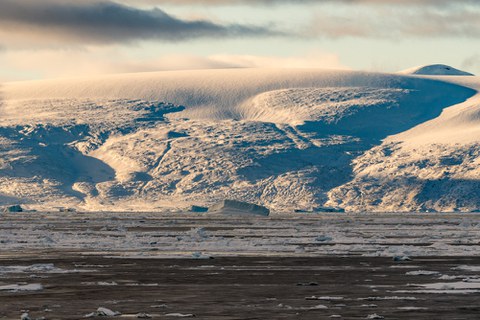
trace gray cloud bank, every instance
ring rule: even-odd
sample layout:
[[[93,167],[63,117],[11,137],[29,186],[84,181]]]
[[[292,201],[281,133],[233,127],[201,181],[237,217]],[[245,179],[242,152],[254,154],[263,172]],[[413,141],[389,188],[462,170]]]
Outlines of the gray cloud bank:
[[[0,38],[6,47],[33,48],[37,46],[62,46],[72,44],[86,44],[105,45],[118,43],[122,44],[145,40],[182,41],[200,38],[222,38],[287,36],[301,38],[343,38],[347,37],[366,38],[383,38],[398,39],[404,37],[417,38],[440,37],[464,37],[475,38],[480,37],[480,0],[295,0],[117,0],[0,0]],[[140,3],[156,5],[163,4],[209,4],[213,5],[228,4],[279,4],[284,3],[379,4],[360,8],[353,8],[337,12],[344,15],[336,17],[334,13],[319,7],[313,7],[312,12],[316,12],[312,22],[305,27],[289,26],[292,31],[283,32],[271,27],[240,24],[224,24],[204,19],[182,19],[171,15],[156,7],[148,8],[137,7]]]
[[[17,33],[35,39],[42,38],[46,40],[59,40],[68,42],[95,43],[122,43],[140,40],[160,40],[175,41],[205,37],[237,37],[277,35],[281,33],[266,27],[235,24],[221,24],[206,20],[184,20],[173,16],[158,8],[147,10],[121,4],[110,1],[70,1],[50,0],[44,1],[22,0],[0,0],[0,31],[13,34]]]
[[[203,5],[270,5],[293,4],[304,4],[308,3],[315,4],[329,3],[342,4],[366,4],[389,5],[423,5],[448,6],[466,4],[476,4],[480,5],[480,0],[116,0],[120,2],[132,4],[140,4],[138,3],[153,5],[169,4],[178,5],[196,5],[194,4]]]

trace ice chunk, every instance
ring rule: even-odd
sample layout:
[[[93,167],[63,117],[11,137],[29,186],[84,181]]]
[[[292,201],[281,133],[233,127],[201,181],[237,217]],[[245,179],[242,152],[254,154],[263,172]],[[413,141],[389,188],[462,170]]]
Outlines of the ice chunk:
[[[22,207],[19,205],[14,205],[12,206],[8,206],[3,209],[3,212],[8,212],[13,213],[18,212],[22,212],[24,211]]]
[[[328,207],[319,207],[314,210],[314,212],[321,213],[344,213],[345,211],[346,210],[342,208]]]
[[[100,317],[113,317],[121,315],[121,313],[117,311],[113,311],[107,308],[103,307],[99,307],[96,312],[93,312],[84,316],[85,318]]]
[[[20,318],[22,320],[31,320],[31,319],[28,312],[26,312],[22,314]]]
[[[418,271],[412,271],[406,272],[406,275],[423,276],[435,275],[439,275],[440,273],[436,271],[420,270],[416,270]]]
[[[214,258],[208,255],[203,254],[200,252],[195,252],[193,253],[192,254],[192,258],[197,259],[212,259]]]
[[[209,210],[207,207],[198,206],[196,205],[192,205],[189,210],[191,212],[201,213],[206,212]]]
[[[16,292],[23,291],[38,291],[43,290],[43,286],[40,284],[27,284],[25,285],[14,284],[10,285],[6,285],[0,286],[0,291]]]
[[[190,314],[174,313],[169,313],[164,315],[167,317],[179,317],[183,318],[190,317],[195,317],[195,315],[194,314]]]
[[[297,283],[297,286],[316,286],[320,285],[316,282],[308,282],[304,283]]]
[[[208,212],[227,214],[240,215],[252,215],[269,216],[270,210],[263,206],[235,200],[222,200],[222,201],[212,206],[208,210]]]
[[[480,266],[466,265],[462,265],[451,269],[455,270],[459,270],[475,272],[480,272]]]
[[[320,305],[322,304],[311,307],[305,309],[309,310],[321,310],[328,309],[328,307],[324,305]]]
[[[315,300],[332,301],[337,301],[345,299],[343,298],[345,297],[337,296],[310,296],[312,297],[307,297],[304,299],[309,300]]]
[[[319,242],[329,242],[333,240],[333,238],[328,236],[323,235],[316,237],[316,239],[315,240]]]
[[[412,259],[410,257],[406,256],[395,256],[394,258],[393,256],[393,261],[397,262],[406,261],[411,261]]]

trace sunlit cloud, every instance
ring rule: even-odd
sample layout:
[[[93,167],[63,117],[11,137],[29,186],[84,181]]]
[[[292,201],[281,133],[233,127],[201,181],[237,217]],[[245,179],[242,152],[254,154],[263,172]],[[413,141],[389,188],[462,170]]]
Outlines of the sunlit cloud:
[[[255,68],[280,68],[278,67],[287,68],[315,68],[338,69],[349,69],[348,67],[342,64],[337,54],[321,52],[314,52],[309,54],[301,56],[283,57],[266,56],[244,55],[213,55],[208,57],[214,61],[230,64],[233,66]]]
[[[349,67],[342,64],[338,56],[334,54],[319,51],[301,56],[279,57],[267,56],[219,54],[207,56],[189,55],[164,55],[156,58],[139,60],[119,53],[115,48],[94,48],[85,51],[67,50],[38,50],[33,53],[29,51],[19,51],[5,52],[0,55],[0,64],[8,65],[22,72],[34,72],[43,78],[74,77],[113,73],[128,73],[173,70],[205,69],[242,68],[313,68],[346,69]],[[2,75],[0,70],[0,79],[8,80],[7,75]],[[16,78],[10,80],[20,80]]]

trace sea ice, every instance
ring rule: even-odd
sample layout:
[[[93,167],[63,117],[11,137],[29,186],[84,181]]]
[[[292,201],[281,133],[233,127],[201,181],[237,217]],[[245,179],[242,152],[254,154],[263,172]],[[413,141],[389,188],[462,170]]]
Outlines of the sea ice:
[[[23,291],[40,291],[44,289],[42,285],[40,284],[14,284],[10,285],[4,285],[0,286],[0,291],[16,292]]]

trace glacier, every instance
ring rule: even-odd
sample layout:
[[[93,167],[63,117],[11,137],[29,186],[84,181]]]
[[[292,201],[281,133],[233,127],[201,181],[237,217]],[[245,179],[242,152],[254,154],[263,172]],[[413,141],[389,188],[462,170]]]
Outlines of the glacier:
[[[12,82],[0,84],[0,204],[21,204],[31,209],[48,210],[58,207],[72,207],[89,211],[155,211],[167,208],[181,210],[194,204],[208,206],[225,198],[260,204],[280,213],[297,209],[313,211],[324,206],[343,208],[349,211],[471,211],[480,209],[479,180],[480,100],[477,94],[480,84],[478,77],[460,76],[417,75],[307,69],[227,69],[218,70],[174,71],[103,76],[88,78]]]

